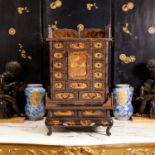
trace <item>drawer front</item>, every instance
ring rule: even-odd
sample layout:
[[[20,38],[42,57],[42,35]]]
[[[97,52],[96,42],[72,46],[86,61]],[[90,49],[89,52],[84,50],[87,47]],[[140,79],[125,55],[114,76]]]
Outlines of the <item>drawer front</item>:
[[[99,70],[95,70],[93,73],[93,79],[97,80],[101,80],[105,79],[105,73],[103,71]]]
[[[77,50],[87,49],[89,44],[87,43],[89,42],[81,41],[76,41],[74,42],[69,42],[68,44],[68,48],[72,49]]]
[[[72,117],[77,116],[75,111],[69,110],[56,110],[52,112],[52,117]]]
[[[70,101],[78,99],[78,97],[77,93],[73,92],[54,92],[53,99],[57,101]]]
[[[93,54],[93,59],[96,60],[104,60],[105,62],[105,53],[102,52],[104,51],[99,50],[101,51],[94,51]]]
[[[54,71],[53,74],[53,79],[56,80],[65,80],[66,78],[66,76],[65,71],[61,71],[57,70],[59,71]]]
[[[61,50],[65,48],[65,44],[64,43],[60,41],[61,42],[57,41],[59,42],[53,42],[52,45],[52,49],[59,50]]]
[[[105,70],[105,66],[104,61],[94,61],[93,64],[93,69],[95,70],[96,69]]]
[[[80,92],[79,98],[82,100],[90,100],[94,101],[99,100],[104,100],[105,98],[105,96],[103,92]]]
[[[69,85],[67,87],[72,90],[86,90],[90,88],[90,83],[86,81],[87,82],[80,81],[82,82],[72,81],[74,82],[70,82],[66,85]]]
[[[55,61],[54,59],[53,64],[54,71],[55,70],[65,69],[66,67],[66,62],[62,60],[63,61]]]
[[[56,90],[65,90],[66,86],[65,87],[65,82],[61,81],[54,81],[52,82],[53,84],[53,89]]]
[[[105,89],[105,81],[96,81],[94,82],[93,83],[93,89],[96,90],[101,90]]]
[[[78,113],[79,117],[101,117],[106,116],[106,111],[98,110],[83,110],[85,111],[81,111]]]
[[[51,54],[53,55],[53,59],[57,60],[61,60],[61,59],[65,58],[65,52],[63,51],[55,51]]]
[[[99,41],[94,41],[93,44],[93,48],[97,49],[101,49],[105,48],[105,42]]]

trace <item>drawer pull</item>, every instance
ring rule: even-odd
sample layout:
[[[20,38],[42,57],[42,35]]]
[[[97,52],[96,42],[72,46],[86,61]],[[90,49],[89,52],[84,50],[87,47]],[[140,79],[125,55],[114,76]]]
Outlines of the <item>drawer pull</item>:
[[[70,48],[75,49],[84,49],[85,47],[85,43],[80,42],[78,43],[71,43],[70,46],[69,44]]]
[[[103,96],[99,93],[83,93],[82,96],[83,99],[101,99],[102,97]]]
[[[72,93],[58,93],[54,96],[58,99],[73,99],[74,98],[74,94]]]

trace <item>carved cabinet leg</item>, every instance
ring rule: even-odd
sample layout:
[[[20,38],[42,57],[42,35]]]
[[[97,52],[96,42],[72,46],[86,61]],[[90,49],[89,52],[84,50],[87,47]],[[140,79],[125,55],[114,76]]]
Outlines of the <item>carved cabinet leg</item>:
[[[52,133],[52,127],[49,123],[50,121],[48,117],[46,117],[45,124],[48,130],[47,134],[49,137]]]
[[[111,134],[110,129],[111,129],[113,125],[113,121],[112,118],[108,118],[107,120],[109,124],[106,130],[106,133],[109,137]]]

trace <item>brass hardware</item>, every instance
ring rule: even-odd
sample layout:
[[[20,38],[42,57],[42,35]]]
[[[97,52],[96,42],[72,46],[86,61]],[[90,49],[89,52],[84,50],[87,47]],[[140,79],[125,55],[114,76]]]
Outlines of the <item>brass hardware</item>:
[[[122,62],[127,63],[125,64],[131,63],[136,61],[136,57],[132,55],[130,56],[126,56],[126,54],[120,54],[119,58]]]
[[[72,43],[68,46],[70,46],[70,48],[75,49],[81,49],[85,48],[85,43],[81,42],[77,42],[79,43]]]
[[[91,120],[81,120],[80,123],[82,126],[89,126],[91,124]]]
[[[101,78],[103,75],[103,73],[99,72],[95,72],[94,75],[95,78]]]
[[[30,12],[28,8],[29,7],[18,7],[17,10],[18,14],[23,14],[23,12],[28,13]]]
[[[56,1],[51,3],[50,6],[51,9],[53,10],[61,7],[62,5],[62,1],[60,0],[56,0]]]
[[[73,99],[74,98],[74,94],[72,93],[56,93],[55,96],[55,98],[60,99]]]
[[[62,89],[64,87],[63,83],[59,82],[57,82],[54,84],[54,88],[58,89]]]
[[[58,79],[62,79],[64,75],[62,72],[59,71],[54,73],[54,77]]]
[[[84,26],[83,24],[79,24],[78,23],[77,28],[79,31],[83,31],[85,27]]]
[[[83,99],[101,99],[102,97],[101,93],[83,93],[82,96]]]
[[[73,89],[83,89],[87,88],[87,83],[73,82],[75,83],[70,83],[70,87]]]
[[[63,67],[63,63],[59,62],[55,62],[57,63],[54,63],[54,67],[59,69]]]

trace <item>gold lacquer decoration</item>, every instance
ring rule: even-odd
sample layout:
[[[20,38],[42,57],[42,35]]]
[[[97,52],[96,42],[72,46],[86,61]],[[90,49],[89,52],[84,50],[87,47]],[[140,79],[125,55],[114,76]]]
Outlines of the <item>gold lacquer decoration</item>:
[[[41,98],[41,96],[40,92],[35,90],[36,91],[32,91],[29,96],[30,102],[33,106],[38,106],[40,102]]]
[[[18,7],[17,10],[18,14],[23,14],[25,11],[25,13],[29,13],[30,12],[28,8],[29,7]]]
[[[129,26],[129,24],[127,22],[124,27],[123,25],[122,31],[125,32],[125,33],[130,35],[131,37],[133,35],[128,28]]]
[[[95,48],[99,49],[103,47],[103,44],[100,42],[96,42],[94,45]]]
[[[74,112],[72,111],[54,111],[54,115],[57,116],[70,116],[74,115]]]
[[[103,88],[103,84],[100,82],[96,82],[95,84],[94,82],[94,87],[97,89],[102,89]]]
[[[11,28],[10,27],[8,31],[9,35],[14,36],[16,33],[16,29],[12,27]]]
[[[103,67],[103,64],[99,62],[98,62],[94,64],[95,68],[99,69]]]
[[[54,77],[58,79],[62,79],[64,77],[64,73],[63,73],[59,71],[54,73]]]
[[[128,56],[125,55],[127,54],[120,54],[119,58],[122,62],[126,63],[126,64],[135,62],[136,61],[136,57],[134,55]]]
[[[59,62],[55,62],[57,63],[54,63],[54,67],[58,69],[62,68],[64,66],[63,63]]]
[[[117,94],[116,99],[117,97],[117,100],[120,105],[124,105],[127,101],[128,99],[128,95],[126,91],[122,90],[120,90]]]
[[[59,125],[60,123],[60,121],[58,120],[52,120],[51,123],[53,125]]]
[[[91,125],[91,120],[81,120],[80,123],[82,126],[87,126]]]
[[[57,52],[54,53],[54,58],[59,59],[63,58],[63,53]]]
[[[147,31],[148,31],[148,33],[152,35],[153,34],[155,34],[155,27],[151,26],[152,27],[149,27]]]
[[[82,42],[77,42],[79,43],[71,43],[69,46],[70,48],[75,49],[84,49],[86,45],[86,44]]]
[[[84,26],[83,24],[79,24],[78,23],[77,28],[79,31],[83,31],[85,27]]]
[[[100,93],[83,93],[82,96],[83,99],[101,99],[102,98],[102,94]]]
[[[99,52],[98,52],[94,54],[94,57],[97,59],[102,59],[103,58],[103,54]]]
[[[50,4],[50,8],[53,10],[54,10],[61,7],[62,5],[62,1],[60,0],[56,0]]]
[[[55,96],[56,99],[73,99],[74,98],[74,94],[72,93],[56,93]]]
[[[25,59],[32,60],[32,57],[29,55],[27,53],[23,47],[24,46],[20,43],[17,45],[19,46],[19,50],[18,50],[21,57],[21,58]]]
[[[54,45],[54,48],[58,49],[62,49],[64,47],[63,43],[59,42],[58,43],[54,43],[53,47]]]
[[[53,30],[57,30],[58,28],[58,21],[55,20],[53,24],[49,25],[49,27]]]
[[[55,84],[54,82],[54,88],[58,89],[62,89],[64,86],[64,84],[60,82],[56,82]]]
[[[87,83],[77,82],[72,82],[74,83],[70,83],[70,87],[73,89],[83,89],[87,88]]]
[[[94,9],[98,9],[98,5],[97,7],[96,3],[87,3],[86,5],[86,9],[90,11],[94,8]]]
[[[76,124],[75,123],[73,120],[68,120],[70,121],[65,121],[65,122],[68,126],[72,126]]]
[[[83,114],[85,116],[98,116],[101,115],[99,116],[103,115],[102,111],[97,110],[99,111],[86,110],[88,111],[84,111]]]
[[[68,58],[68,60],[69,70],[68,68],[69,77],[73,79],[86,79],[87,73],[87,55],[83,52],[74,52],[70,54]]]
[[[94,77],[98,79],[102,77],[103,75],[103,73],[99,72],[95,72],[94,75]]]
[[[128,12],[130,10],[134,9],[135,6],[133,2],[128,2],[128,3],[123,5],[122,8],[123,13],[124,12]]]

